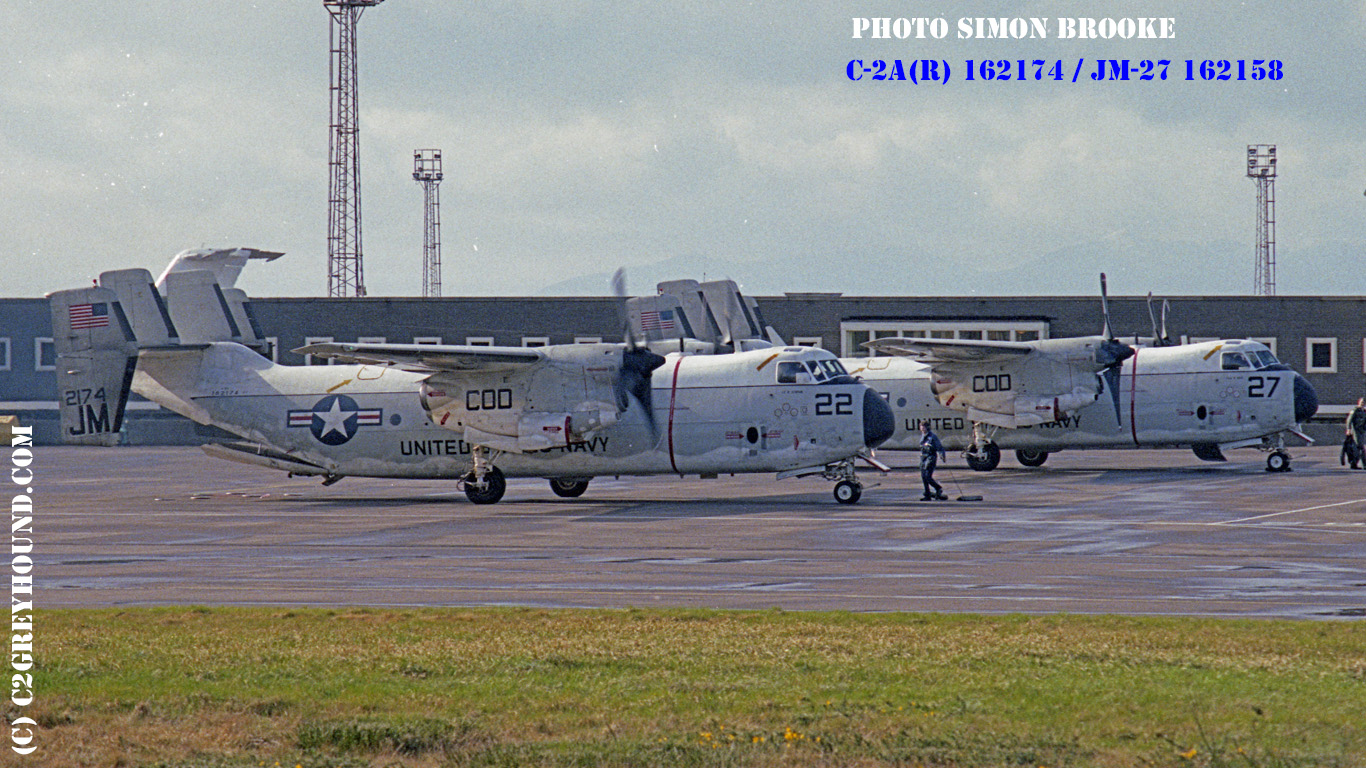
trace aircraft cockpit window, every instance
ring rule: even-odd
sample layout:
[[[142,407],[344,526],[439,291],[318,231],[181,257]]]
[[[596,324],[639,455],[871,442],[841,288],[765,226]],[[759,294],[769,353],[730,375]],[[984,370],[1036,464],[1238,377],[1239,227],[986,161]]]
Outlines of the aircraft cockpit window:
[[[807,366],[810,370],[815,382],[823,381],[827,378],[827,374],[816,362],[812,361],[807,363]]]
[[[1227,352],[1222,354],[1222,370],[1242,370],[1254,367],[1249,362],[1246,356],[1239,352]]]
[[[1265,350],[1259,350],[1254,353],[1258,362],[1257,367],[1262,368],[1279,364],[1278,360],[1272,352]]]
[[[829,377],[848,376],[847,372],[837,359],[822,359],[824,360],[814,361],[825,373]]]
[[[800,384],[811,383],[812,379],[811,375],[801,362],[788,361],[778,363],[777,370],[777,382],[781,384]]]

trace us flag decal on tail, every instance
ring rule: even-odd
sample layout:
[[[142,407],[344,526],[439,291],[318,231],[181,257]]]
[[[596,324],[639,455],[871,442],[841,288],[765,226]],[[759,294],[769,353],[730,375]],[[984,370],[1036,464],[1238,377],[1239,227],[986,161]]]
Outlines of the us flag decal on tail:
[[[108,303],[84,303],[70,305],[68,311],[70,325],[73,330],[82,330],[105,327],[109,326],[109,316]]]

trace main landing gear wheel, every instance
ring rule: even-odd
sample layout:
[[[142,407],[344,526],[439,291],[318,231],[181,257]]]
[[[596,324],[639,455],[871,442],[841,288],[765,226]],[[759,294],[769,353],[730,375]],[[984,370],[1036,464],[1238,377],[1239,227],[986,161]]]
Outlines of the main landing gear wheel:
[[[549,482],[551,489],[557,496],[565,498],[575,498],[581,496],[586,490],[591,478],[582,478],[568,477],[566,478],[551,478]]]
[[[1287,472],[1291,470],[1289,454],[1282,450],[1275,450],[1270,453],[1267,458],[1267,471],[1272,472]]]
[[[854,504],[860,499],[863,488],[862,484],[856,481],[846,480],[842,480],[834,486],[833,493],[835,500],[842,504]]]
[[[1014,452],[1019,463],[1027,467],[1040,467],[1045,463],[1049,455],[1047,451],[1032,449],[1021,449]]]
[[[969,450],[966,454],[967,461],[970,468],[976,471],[992,471],[999,465],[1001,454],[999,447],[995,444],[989,442],[984,445],[980,451]]]
[[[475,504],[494,504],[502,498],[506,490],[506,480],[500,469],[491,466],[485,473],[482,484],[477,481],[473,472],[464,476],[464,490],[469,501]]]

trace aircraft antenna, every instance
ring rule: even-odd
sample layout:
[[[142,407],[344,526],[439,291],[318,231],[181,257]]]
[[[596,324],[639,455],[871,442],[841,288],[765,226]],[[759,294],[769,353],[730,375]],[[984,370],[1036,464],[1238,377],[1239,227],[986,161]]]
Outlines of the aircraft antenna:
[[[422,185],[424,192],[423,291],[423,297],[441,297],[441,257],[439,183],[443,179],[441,149],[420,149],[414,151],[414,167],[413,178]]]
[[[1255,251],[1255,266],[1254,295],[1275,296],[1275,200],[1274,183],[1276,175],[1276,145],[1259,144],[1247,146],[1247,176],[1257,182],[1257,239]]]
[[[380,4],[384,0],[324,0],[323,4],[333,18],[330,27],[331,131],[329,152],[328,295],[332,297],[366,296],[363,276],[361,222],[361,194],[359,160],[358,85],[356,26],[365,8]]]

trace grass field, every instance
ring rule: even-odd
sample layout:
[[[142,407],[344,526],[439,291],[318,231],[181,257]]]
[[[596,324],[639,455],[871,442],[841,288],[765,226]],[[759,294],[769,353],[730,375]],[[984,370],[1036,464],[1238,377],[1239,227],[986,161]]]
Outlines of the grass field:
[[[41,723],[36,755],[2,765],[43,766],[648,766],[1366,766],[1366,627],[1359,623],[1230,621],[1179,619],[640,610],[140,608],[40,612],[37,624],[37,700],[22,711]]]

